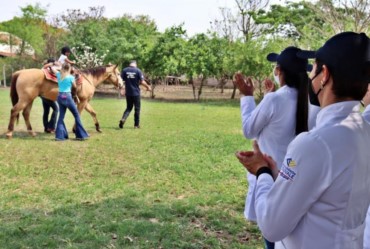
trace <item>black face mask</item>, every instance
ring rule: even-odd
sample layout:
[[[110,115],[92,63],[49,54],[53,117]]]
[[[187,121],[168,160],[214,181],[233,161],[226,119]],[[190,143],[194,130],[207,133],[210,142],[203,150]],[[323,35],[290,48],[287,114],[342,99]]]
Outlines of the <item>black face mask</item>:
[[[320,106],[320,102],[319,101],[318,96],[321,91],[326,83],[322,85],[318,92],[316,94],[314,91],[312,82],[320,73],[319,71],[311,80],[309,77],[309,88],[308,86],[309,99],[311,104],[316,106]]]
[[[321,88],[317,94],[315,93],[313,89],[312,81],[309,77],[309,85],[308,90],[309,96],[309,100],[311,104],[316,106],[320,106],[320,104],[318,98],[318,93],[320,92]]]

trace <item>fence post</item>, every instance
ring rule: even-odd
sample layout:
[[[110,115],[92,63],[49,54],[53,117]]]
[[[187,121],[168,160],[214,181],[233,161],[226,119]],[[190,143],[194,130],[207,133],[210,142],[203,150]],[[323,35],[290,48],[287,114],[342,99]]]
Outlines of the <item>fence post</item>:
[[[6,66],[4,63],[3,68],[3,73],[4,87],[6,87],[6,73],[5,72]]]

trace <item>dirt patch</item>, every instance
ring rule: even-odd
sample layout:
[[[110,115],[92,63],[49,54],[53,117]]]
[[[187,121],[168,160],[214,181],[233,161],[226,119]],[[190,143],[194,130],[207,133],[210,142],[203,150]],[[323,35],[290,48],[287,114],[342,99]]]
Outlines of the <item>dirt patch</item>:
[[[181,101],[194,101],[194,95],[192,85],[159,85],[154,87],[154,99],[160,100]],[[222,94],[220,87],[218,88],[211,86],[204,86],[202,90],[201,99],[204,100],[220,100],[224,99],[227,100],[231,99],[232,94],[234,89],[230,88],[225,88]],[[117,89],[116,89],[110,85],[104,85],[97,87],[95,95],[105,97],[115,97],[122,98]],[[151,98],[151,93],[142,89],[142,98]],[[239,99],[240,97],[239,92],[236,90],[235,99]],[[196,89],[196,97],[198,93]]]

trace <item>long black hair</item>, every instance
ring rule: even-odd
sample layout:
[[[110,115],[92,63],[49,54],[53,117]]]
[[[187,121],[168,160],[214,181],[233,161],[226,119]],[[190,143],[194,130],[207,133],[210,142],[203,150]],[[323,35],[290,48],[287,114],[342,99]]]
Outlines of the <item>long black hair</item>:
[[[279,66],[284,75],[285,83],[288,87],[296,88],[298,92],[297,98],[296,121],[295,134],[297,135],[303,132],[308,131],[308,82],[308,75],[306,71],[302,71],[298,73],[289,70],[280,66]]]

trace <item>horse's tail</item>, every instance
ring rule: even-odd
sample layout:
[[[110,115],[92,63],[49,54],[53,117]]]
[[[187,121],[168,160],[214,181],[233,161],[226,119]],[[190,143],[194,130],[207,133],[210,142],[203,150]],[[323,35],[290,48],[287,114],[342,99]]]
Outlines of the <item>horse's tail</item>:
[[[18,70],[17,72],[16,72],[12,74],[11,83],[10,92],[10,96],[12,103],[12,104],[14,107],[17,103],[19,99],[19,98],[16,87],[17,80],[20,73]],[[17,125],[19,121],[19,114],[18,112],[17,119]]]

